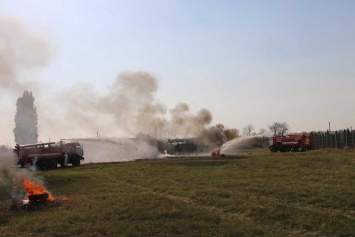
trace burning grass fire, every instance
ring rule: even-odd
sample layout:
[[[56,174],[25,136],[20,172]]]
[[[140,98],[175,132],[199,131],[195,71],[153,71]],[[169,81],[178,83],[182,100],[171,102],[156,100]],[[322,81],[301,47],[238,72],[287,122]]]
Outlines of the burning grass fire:
[[[23,200],[21,200],[13,199],[12,205],[12,209],[18,210],[16,209],[21,208],[28,208],[32,210],[35,209],[41,208],[44,206],[55,206],[64,201],[67,201],[67,199],[64,195],[60,198],[55,199],[44,187],[41,183],[37,183],[33,182],[26,178],[21,178],[23,179],[18,179],[18,183],[20,183],[26,191],[27,196],[25,196]],[[17,189],[17,186],[13,188]]]
[[[42,201],[42,202],[49,201],[53,201],[54,199],[52,195],[48,193],[43,186],[39,183],[37,183],[37,184],[25,178],[23,178],[22,184],[26,190],[26,191],[28,195],[28,200],[31,201],[35,202]]]

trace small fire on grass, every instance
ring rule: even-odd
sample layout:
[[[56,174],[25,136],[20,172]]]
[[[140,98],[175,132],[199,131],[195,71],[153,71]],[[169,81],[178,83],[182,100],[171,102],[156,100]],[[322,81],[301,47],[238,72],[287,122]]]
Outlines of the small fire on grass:
[[[51,205],[51,206],[56,205],[64,201],[67,201],[67,197],[63,196],[62,195],[60,199],[56,199],[44,188],[42,184],[33,182],[25,178],[23,178],[21,182],[27,193],[27,198],[26,196],[24,200],[16,201],[18,200],[13,200],[12,206],[15,210],[18,207],[27,207],[31,209],[34,208]]]
[[[49,201],[53,201],[54,199],[52,195],[50,195],[40,183],[36,184],[33,182],[25,178],[24,178],[22,182],[23,185],[28,195],[28,200],[31,201],[35,202],[42,201],[42,202]]]

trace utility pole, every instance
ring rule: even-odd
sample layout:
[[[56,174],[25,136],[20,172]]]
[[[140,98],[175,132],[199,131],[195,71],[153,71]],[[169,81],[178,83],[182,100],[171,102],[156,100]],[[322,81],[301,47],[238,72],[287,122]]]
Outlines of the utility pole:
[[[354,150],[354,138],[353,133],[352,126],[350,126],[352,138],[352,144]]]
[[[330,148],[332,148],[332,139],[331,132],[330,121],[329,123],[329,138],[330,144]]]

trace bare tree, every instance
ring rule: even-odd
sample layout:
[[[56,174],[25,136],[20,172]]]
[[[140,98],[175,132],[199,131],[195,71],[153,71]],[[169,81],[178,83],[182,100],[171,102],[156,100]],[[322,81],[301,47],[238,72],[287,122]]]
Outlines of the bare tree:
[[[260,129],[258,134],[262,136],[266,135],[267,131],[268,130],[262,128]]]
[[[290,126],[285,122],[279,123],[281,122],[275,122],[271,125],[268,125],[268,127],[272,133],[278,135],[283,135],[281,136],[285,135],[286,132],[290,130],[289,129]]]
[[[249,136],[251,135],[253,130],[254,130],[254,126],[251,124],[246,125],[243,129],[243,135]]]

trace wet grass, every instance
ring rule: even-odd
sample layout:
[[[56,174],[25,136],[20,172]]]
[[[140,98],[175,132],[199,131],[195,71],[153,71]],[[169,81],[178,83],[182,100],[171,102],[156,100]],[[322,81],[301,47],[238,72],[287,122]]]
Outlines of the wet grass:
[[[154,160],[105,164],[89,164],[74,168],[60,169],[39,173],[45,178],[48,189],[55,195],[67,195],[68,201],[54,207],[37,210],[9,210],[11,200],[0,200],[0,236],[355,236],[355,153],[342,151],[312,151],[305,153],[271,153],[265,150],[257,150],[247,159],[209,159],[193,158]]]

